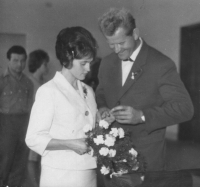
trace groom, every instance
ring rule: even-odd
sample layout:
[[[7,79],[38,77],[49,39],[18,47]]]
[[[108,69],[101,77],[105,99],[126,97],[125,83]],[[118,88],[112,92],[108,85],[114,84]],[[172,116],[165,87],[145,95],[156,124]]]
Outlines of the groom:
[[[176,66],[172,60],[160,52],[150,46],[140,37],[138,28],[136,27],[134,19],[130,12],[125,9],[111,9],[99,19],[100,29],[113,52],[102,60],[99,71],[99,84],[96,91],[96,97],[99,110],[102,117],[107,117],[111,114],[115,117],[115,121],[112,125],[116,127],[121,127],[125,129],[130,129],[132,133],[132,139],[135,145],[136,150],[144,157],[147,167],[143,182],[141,186],[156,187],[161,187],[166,185],[163,180],[171,181],[168,187],[176,187],[191,186],[188,184],[181,184],[177,171],[166,172],[165,157],[165,137],[166,127],[191,119],[193,115],[193,106],[190,98],[177,72]],[[135,175],[125,175],[129,182],[130,186],[134,184]],[[104,178],[106,187],[111,186],[112,180]]]

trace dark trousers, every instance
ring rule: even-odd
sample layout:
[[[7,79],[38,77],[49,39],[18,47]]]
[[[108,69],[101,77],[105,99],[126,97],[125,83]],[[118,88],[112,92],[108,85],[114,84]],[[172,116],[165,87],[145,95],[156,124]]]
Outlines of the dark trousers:
[[[107,175],[103,177],[104,181],[104,187],[135,187],[141,184],[142,182],[141,178],[141,174],[137,173],[133,173],[135,174],[125,174],[119,177],[115,177],[114,175],[111,179],[109,175]]]
[[[23,181],[27,166],[28,156],[29,150],[25,143],[25,137],[27,129],[29,117],[29,114],[0,114],[0,183],[3,187],[3,185],[14,186],[21,186],[21,185]]]
[[[192,187],[193,185],[192,176],[190,172],[186,170],[180,170],[178,171],[163,171],[151,172],[147,172],[145,175],[144,182],[140,185],[137,187]]]
[[[141,180],[140,174],[136,174],[124,175],[121,177],[113,177],[111,180],[108,176],[104,177],[104,181],[105,187],[191,187],[193,186],[192,181],[192,177],[189,171],[185,170],[186,171],[183,170],[179,171],[162,171],[150,172],[146,172],[144,179],[144,181]]]

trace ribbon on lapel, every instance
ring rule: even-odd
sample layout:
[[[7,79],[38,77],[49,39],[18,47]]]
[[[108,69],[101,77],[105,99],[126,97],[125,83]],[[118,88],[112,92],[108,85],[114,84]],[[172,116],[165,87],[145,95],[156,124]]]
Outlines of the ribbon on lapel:
[[[137,57],[129,74],[125,83],[120,92],[116,101],[117,103],[120,99],[133,84],[138,80],[141,75],[142,75],[143,71],[142,67],[146,64],[147,59],[148,49],[149,48],[145,42],[144,40],[143,43],[143,44],[141,49]],[[135,79],[130,78],[132,77]],[[132,75],[133,73],[133,76]]]
[[[142,74],[143,71],[142,68],[139,68],[139,69],[135,71],[131,70],[123,87],[122,88],[122,89],[119,94],[118,99],[119,100],[126,92],[138,79]]]

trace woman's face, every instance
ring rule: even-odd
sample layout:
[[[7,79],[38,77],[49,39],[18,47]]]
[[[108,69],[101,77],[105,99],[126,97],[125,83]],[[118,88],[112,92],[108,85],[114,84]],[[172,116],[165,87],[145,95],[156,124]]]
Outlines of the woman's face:
[[[71,69],[69,69],[70,72],[72,76],[76,79],[80,80],[84,80],[87,74],[90,70],[90,64],[93,60],[93,58],[89,57],[85,57],[81,59],[74,59],[73,61],[73,65]]]

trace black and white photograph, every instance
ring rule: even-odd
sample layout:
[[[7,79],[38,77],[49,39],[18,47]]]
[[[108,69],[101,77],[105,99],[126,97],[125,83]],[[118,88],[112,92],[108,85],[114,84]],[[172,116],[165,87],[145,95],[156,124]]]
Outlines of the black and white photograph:
[[[23,0],[0,0],[0,187],[200,187],[200,10],[200,0],[194,0]]]

